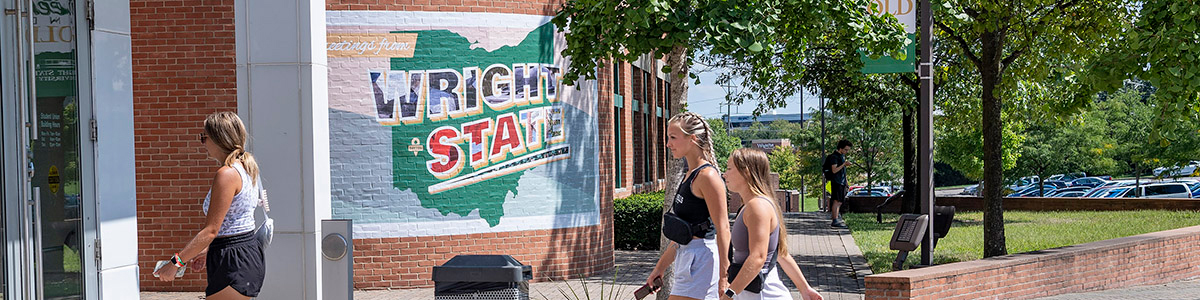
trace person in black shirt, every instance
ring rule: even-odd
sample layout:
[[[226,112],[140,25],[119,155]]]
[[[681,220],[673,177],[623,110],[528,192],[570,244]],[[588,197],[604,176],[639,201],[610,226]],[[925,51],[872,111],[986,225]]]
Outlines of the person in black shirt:
[[[670,242],[646,281],[647,286],[655,286],[655,280],[662,277],[668,266],[675,265],[670,294],[672,299],[717,299],[722,291],[729,286],[726,271],[729,265],[730,226],[727,209],[726,188],[720,171],[714,166],[716,162],[711,138],[712,130],[703,117],[690,111],[673,116],[667,124],[667,147],[674,159],[685,158],[688,165],[688,175],[680,184],[675,197],[672,201],[672,211],[680,218],[692,224],[703,224],[701,232],[694,232],[691,240],[684,243]]]
[[[844,139],[837,142],[837,150],[826,157],[823,166],[823,173],[825,174],[826,180],[830,181],[831,191],[831,195],[830,210],[832,219],[831,226],[842,228],[847,228],[840,215],[840,207],[845,200],[848,185],[846,180],[845,167],[854,164],[846,161],[844,155],[849,152],[852,145],[849,141]]]

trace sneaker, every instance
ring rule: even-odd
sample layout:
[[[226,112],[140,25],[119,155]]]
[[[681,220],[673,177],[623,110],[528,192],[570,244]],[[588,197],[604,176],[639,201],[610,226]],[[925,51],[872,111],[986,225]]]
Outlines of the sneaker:
[[[845,224],[845,222],[839,219],[840,220],[835,220],[832,222],[831,227],[839,228],[843,228],[844,229],[849,227]]]

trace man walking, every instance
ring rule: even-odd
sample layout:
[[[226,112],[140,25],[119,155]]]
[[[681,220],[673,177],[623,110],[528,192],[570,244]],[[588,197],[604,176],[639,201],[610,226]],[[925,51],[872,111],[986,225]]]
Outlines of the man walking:
[[[844,155],[849,152],[852,145],[848,140],[843,139],[837,142],[837,150],[826,157],[823,166],[823,172],[831,187],[830,192],[831,196],[830,209],[832,219],[831,226],[839,228],[848,228],[840,215],[840,207],[845,200],[848,185],[845,173],[845,167],[852,164],[846,161]]]

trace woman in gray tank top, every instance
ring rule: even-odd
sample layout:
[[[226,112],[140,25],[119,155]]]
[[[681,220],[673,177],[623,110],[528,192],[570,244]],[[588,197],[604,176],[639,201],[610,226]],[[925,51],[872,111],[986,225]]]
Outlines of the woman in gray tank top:
[[[745,203],[733,225],[731,236],[733,251],[732,263],[743,263],[742,269],[736,274],[728,274],[728,278],[734,278],[722,295],[722,299],[746,300],[751,299],[792,299],[791,295],[779,276],[778,269],[782,269],[798,287],[804,300],[822,299],[821,295],[807,283],[796,262],[787,252],[786,231],[780,210],[769,192],[770,186],[767,182],[769,166],[767,155],[762,151],[746,148],[742,148],[734,151],[729,158],[725,178],[729,191],[737,193]],[[744,290],[759,274],[765,274],[761,292],[756,293]],[[776,257],[775,263],[770,261],[770,257]]]

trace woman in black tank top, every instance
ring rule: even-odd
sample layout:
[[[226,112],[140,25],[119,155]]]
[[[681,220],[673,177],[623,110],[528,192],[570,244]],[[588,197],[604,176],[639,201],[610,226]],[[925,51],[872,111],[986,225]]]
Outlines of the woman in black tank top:
[[[728,284],[724,270],[728,267],[728,247],[720,247],[716,245],[729,245],[730,236],[725,187],[718,169],[712,165],[715,161],[712,148],[711,129],[703,118],[695,113],[686,112],[674,116],[667,124],[667,147],[675,159],[686,158],[688,166],[688,174],[671,200],[673,212],[682,219],[693,224],[708,222],[707,230],[685,245],[670,243],[647,280],[647,284],[654,286],[654,282],[663,276],[664,269],[676,262],[673,276],[662,280],[673,280],[670,299],[717,299]]]

